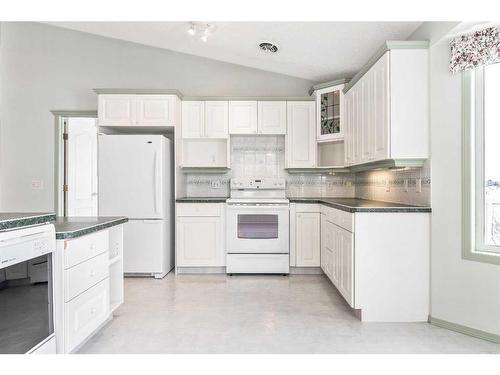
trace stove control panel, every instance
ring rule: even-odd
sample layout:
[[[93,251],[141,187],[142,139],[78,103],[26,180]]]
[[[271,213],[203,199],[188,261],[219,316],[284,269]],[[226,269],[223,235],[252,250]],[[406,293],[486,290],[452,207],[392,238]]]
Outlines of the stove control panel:
[[[266,190],[285,190],[285,179],[279,178],[267,178],[257,179],[239,178],[231,179],[231,189],[236,190],[249,190],[253,189]]]

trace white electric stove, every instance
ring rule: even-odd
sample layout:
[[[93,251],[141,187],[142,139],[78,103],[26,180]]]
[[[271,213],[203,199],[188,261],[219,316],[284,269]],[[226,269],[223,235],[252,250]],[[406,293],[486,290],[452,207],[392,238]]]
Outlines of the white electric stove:
[[[266,273],[289,274],[289,202],[285,195],[285,179],[264,178],[262,179],[231,179],[231,195],[227,202],[227,252],[226,265],[228,274],[245,273]]]

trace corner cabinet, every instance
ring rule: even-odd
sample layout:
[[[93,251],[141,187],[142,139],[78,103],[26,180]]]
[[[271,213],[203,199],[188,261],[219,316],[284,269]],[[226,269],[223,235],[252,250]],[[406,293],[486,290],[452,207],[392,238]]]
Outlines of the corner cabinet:
[[[175,126],[178,118],[177,112],[179,111],[180,101],[176,95],[146,95],[124,94],[98,94],[98,125],[114,127],[120,126],[169,127]]]
[[[424,47],[411,49],[400,48],[387,50],[371,65],[358,74],[345,88],[345,166],[362,165],[384,160],[399,160],[403,163],[419,163],[428,158],[429,112],[428,63],[428,50]]]
[[[316,105],[314,101],[287,101],[287,121],[286,148],[286,168],[311,168],[316,167],[316,145],[315,122],[315,111]]]

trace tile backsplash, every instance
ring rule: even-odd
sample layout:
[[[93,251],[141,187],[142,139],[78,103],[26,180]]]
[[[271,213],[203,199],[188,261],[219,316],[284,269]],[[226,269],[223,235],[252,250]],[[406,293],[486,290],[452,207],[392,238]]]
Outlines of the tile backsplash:
[[[424,167],[406,170],[382,170],[356,173],[318,174],[290,174],[285,169],[285,141],[284,136],[260,136],[231,136],[231,170],[226,174],[213,174],[189,173],[186,177],[186,195],[190,197],[226,197],[230,195],[229,182],[230,178],[256,178],[277,177],[286,179],[287,197],[352,197],[418,205],[430,205],[430,167],[428,162]],[[420,179],[421,186],[420,193],[417,188]]]

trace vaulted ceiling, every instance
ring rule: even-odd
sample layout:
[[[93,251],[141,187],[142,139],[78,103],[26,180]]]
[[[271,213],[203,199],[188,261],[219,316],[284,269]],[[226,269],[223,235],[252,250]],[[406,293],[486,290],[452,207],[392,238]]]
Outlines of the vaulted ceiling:
[[[205,43],[197,36],[188,35],[189,22],[51,22],[48,24],[98,35],[199,56],[316,81],[320,81],[353,76],[385,40],[405,40],[422,23],[418,22],[214,22],[216,29]],[[279,50],[274,54],[264,53],[258,47],[259,43],[268,41],[278,46]]]

